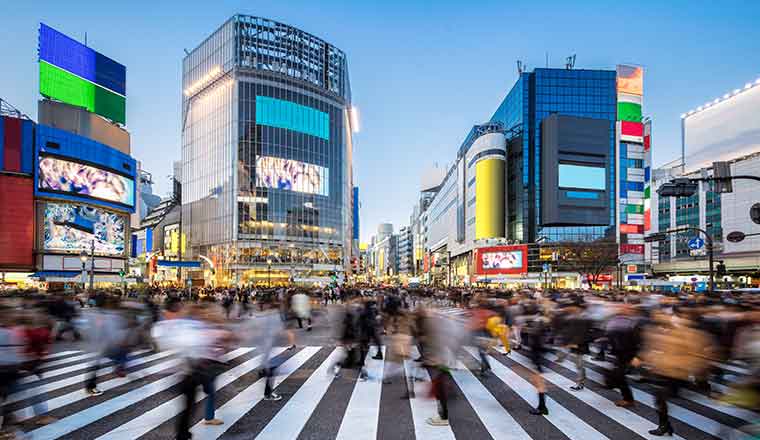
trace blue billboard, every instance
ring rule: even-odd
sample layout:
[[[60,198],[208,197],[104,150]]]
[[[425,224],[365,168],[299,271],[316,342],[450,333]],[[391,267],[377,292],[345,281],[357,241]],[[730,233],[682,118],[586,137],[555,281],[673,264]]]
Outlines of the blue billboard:
[[[126,70],[125,66],[40,22],[39,39],[39,59],[124,96],[126,95]]]
[[[46,197],[95,204],[122,211],[135,212],[135,191],[136,161],[128,155],[96,141],[58,129],[38,124],[36,140],[34,176],[36,181],[35,196]]]

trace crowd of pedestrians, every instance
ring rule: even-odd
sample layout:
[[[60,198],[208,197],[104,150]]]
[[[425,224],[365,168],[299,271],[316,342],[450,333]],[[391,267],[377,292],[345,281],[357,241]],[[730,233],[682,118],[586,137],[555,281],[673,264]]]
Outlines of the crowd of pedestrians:
[[[181,391],[185,408],[176,420],[177,439],[188,439],[199,390],[205,394],[203,424],[216,425],[225,423],[215,415],[215,378],[227,369],[225,353],[250,340],[263,356],[258,374],[264,381],[263,400],[281,400],[274,383],[282,356],[274,349],[278,345],[297,350],[297,340],[316,328],[331,334],[342,355],[329,371],[338,378],[353,369],[359,381],[374,380],[389,384],[401,380],[405,385],[404,399],[432,398],[437,401],[438,415],[426,421],[433,426],[449,425],[449,401],[454,385],[452,371],[477,360],[474,370],[483,377],[493,374],[491,362],[518,349],[532,361],[531,381],[536,390],[536,404],[531,413],[539,417],[549,414],[544,376],[550,356],[572,359],[577,376],[570,392],[585,393],[588,358],[611,362],[604,385],[621,393],[615,404],[626,409],[637,405],[629,382],[632,372],[654,388],[659,425],[649,433],[655,437],[674,434],[667,405],[682,389],[691,389],[752,410],[760,410],[760,381],[756,381],[760,360],[760,303],[753,297],[699,295],[677,296],[653,293],[566,291],[481,291],[469,289],[416,289],[336,286],[319,289],[300,288],[179,290],[147,289],[141,292],[99,292],[77,295],[55,292],[0,297],[0,399],[4,400],[17,389],[22,376],[41,376],[39,369],[56,342],[81,343],[96,356],[82,385],[89,396],[99,396],[98,371],[109,363],[117,376],[129,375],[130,354],[138,349],[175,351],[182,359]],[[725,374],[723,364],[740,362],[750,373],[721,395],[709,383]],[[41,399],[35,406],[34,423],[41,425],[55,422]],[[386,364],[381,377],[372,377],[366,363],[381,360]],[[0,410],[4,432],[13,432],[14,422],[1,405]],[[463,356],[469,350],[475,357]],[[419,383],[429,377],[429,384]]]

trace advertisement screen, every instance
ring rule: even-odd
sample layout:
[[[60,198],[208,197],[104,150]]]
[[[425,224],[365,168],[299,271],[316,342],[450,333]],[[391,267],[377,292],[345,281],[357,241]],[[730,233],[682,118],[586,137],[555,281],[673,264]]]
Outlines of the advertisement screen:
[[[124,255],[125,249],[125,242],[126,222],[123,216],[92,207],[65,203],[48,203],[45,208],[43,229],[44,237],[44,247],[45,251],[78,253],[82,251],[90,252],[93,240],[95,241],[95,253],[99,255],[114,256]]]
[[[329,196],[329,172],[327,168],[294,160],[265,156],[259,156],[256,160],[256,186],[263,188],[272,188],[325,196]]]
[[[623,93],[635,95],[643,95],[643,68],[639,66],[619,65],[617,67],[617,89],[618,93]]]
[[[605,168],[601,167],[586,166],[566,164],[559,164],[558,178],[559,180],[559,187],[564,188],[575,188],[597,190],[603,191],[606,187],[605,178]]]
[[[506,251],[488,252],[482,253],[482,269],[486,270],[513,269],[518,269],[522,267],[523,259],[523,250],[514,250],[512,251]]]
[[[127,177],[102,169],[79,163],[51,157],[40,157],[39,164],[38,190],[65,193],[117,203],[129,206],[135,206],[134,181]]]

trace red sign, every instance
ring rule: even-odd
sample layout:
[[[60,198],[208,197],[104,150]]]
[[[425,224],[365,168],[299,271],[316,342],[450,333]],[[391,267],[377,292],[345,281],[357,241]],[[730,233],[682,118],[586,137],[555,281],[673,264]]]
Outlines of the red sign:
[[[643,232],[643,225],[624,224],[620,224],[620,232],[626,234],[642,234]]]
[[[29,270],[33,269],[34,221],[33,187],[33,179],[28,177],[0,175],[0,206],[5,214],[0,216],[0,268],[9,269]]]
[[[521,274],[527,272],[528,260],[528,250],[527,245],[514,245],[512,246],[497,246],[480,248],[475,250],[475,257],[476,273],[481,275],[490,274]]]
[[[648,209],[644,211],[644,230],[648,232],[651,228],[651,211],[652,210]]]
[[[626,121],[621,121],[621,135],[643,137],[643,125],[642,123]]]
[[[620,247],[620,253],[623,254],[636,254],[643,255],[644,253],[644,245],[632,244],[621,244]]]

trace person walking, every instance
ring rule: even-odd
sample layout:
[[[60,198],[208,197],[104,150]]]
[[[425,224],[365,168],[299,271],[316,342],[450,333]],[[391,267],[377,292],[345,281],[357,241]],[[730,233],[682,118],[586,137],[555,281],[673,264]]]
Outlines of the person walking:
[[[621,393],[621,399],[615,402],[616,406],[628,408],[633,407],[635,403],[632,391],[627,381],[626,375],[641,346],[641,328],[642,320],[637,316],[636,311],[631,305],[620,305],[618,313],[607,322],[606,334],[611,352],[615,357],[614,368],[607,373],[607,387],[612,388],[619,388]]]
[[[312,331],[311,306],[311,299],[307,294],[302,291],[300,291],[293,295],[291,300],[293,313],[295,314],[299,329],[303,329],[303,321],[306,321],[307,325],[307,331]]]
[[[658,427],[648,433],[655,436],[673,435],[674,431],[668,415],[668,400],[678,395],[679,389],[689,385],[691,378],[700,378],[710,367],[710,361],[715,358],[715,341],[705,332],[696,328],[693,320],[678,311],[675,316],[658,315],[655,320],[656,324],[648,327],[643,334],[643,348],[640,355],[641,363],[648,366],[657,389],[655,396],[658,418]]]

